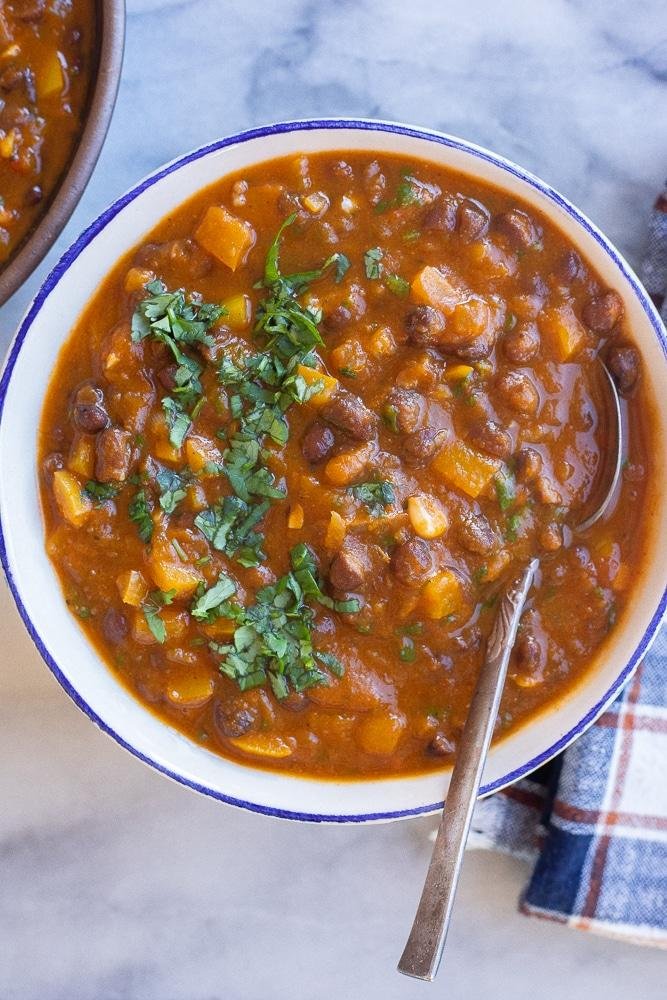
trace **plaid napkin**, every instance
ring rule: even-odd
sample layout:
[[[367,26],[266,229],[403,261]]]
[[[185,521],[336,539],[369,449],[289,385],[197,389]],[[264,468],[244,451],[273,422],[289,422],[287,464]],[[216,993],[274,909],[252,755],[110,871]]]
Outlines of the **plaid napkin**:
[[[534,870],[520,901],[521,912],[636,943],[667,948],[667,629],[666,625],[620,697],[570,749],[534,774],[476,805],[469,845],[506,851],[518,856],[536,859]],[[640,272],[647,290],[667,321],[667,187],[656,203],[651,220],[647,253]]]

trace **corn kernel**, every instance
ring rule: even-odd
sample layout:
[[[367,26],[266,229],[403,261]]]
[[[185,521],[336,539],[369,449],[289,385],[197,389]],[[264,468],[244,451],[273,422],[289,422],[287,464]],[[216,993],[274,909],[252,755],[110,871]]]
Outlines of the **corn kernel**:
[[[474,369],[469,365],[461,364],[446,368],[445,376],[446,382],[456,382],[464,379],[471,375]]]

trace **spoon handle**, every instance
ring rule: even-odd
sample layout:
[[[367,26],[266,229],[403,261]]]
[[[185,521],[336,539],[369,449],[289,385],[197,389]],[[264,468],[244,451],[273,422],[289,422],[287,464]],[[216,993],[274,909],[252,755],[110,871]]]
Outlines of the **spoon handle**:
[[[397,968],[406,975],[429,981],[435,978],[443,951],[462,863],[465,846],[502,692],[508,664],[521,615],[538,563],[534,558],[503,597],[487,645],[486,654],[459,744],[449,788],[421,898],[409,937]]]

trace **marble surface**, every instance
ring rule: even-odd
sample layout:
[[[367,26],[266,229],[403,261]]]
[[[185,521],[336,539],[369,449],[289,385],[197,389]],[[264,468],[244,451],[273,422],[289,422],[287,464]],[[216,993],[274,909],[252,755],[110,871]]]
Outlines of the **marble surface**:
[[[392,971],[410,923],[427,860],[430,819],[362,829],[302,827],[249,815],[196,796],[144,767],[94,729],[53,682],[24,633],[3,583],[0,587],[0,872],[0,997],[4,1000],[333,1000],[446,996],[451,1000],[475,1000],[484,996],[533,998],[537,982],[542,1000],[664,996],[665,956],[518,916],[515,904],[528,869],[513,859],[475,853],[469,854],[444,968],[436,987],[409,982]],[[99,210],[140,176],[186,149],[237,129],[282,118],[345,114],[394,118],[437,127],[485,144],[531,168],[575,200],[635,262],[641,252],[646,214],[667,169],[667,31],[662,0],[602,0],[395,2],[391,0],[286,0],[270,4],[254,0],[128,0],[128,44],[117,111],[97,171],[58,248],[62,249]],[[57,252],[0,313],[0,350],[4,353],[16,323]]]

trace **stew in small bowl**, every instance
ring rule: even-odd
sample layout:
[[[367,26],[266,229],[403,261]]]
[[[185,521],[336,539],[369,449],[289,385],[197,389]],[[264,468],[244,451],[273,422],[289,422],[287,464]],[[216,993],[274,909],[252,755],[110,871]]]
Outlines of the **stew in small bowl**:
[[[227,801],[298,818],[356,820],[409,815],[438,807],[500,594],[526,561],[537,554],[541,567],[517,637],[485,782],[488,791],[537,766],[581,732],[626,680],[661,619],[664,571],[656,558],[665,524],[662,486],[665,358],[659,321],[629,268],[590,223],[547,186],[489,153],[448,137],[380,123],[322,122],[259,130],[198,151],[150,178],[105,213],[67,254],[61,274],[42,290],[21,330],[5,373],[0,451],[5,561],[19,606],[48,662],[82,707],[130,749],[175,777]],[[603,478],[610,444],[602,360],[611,372],[622,399],[625,448],[620,486],[606,517],[586,531],[578,527]],[[13,450],[28,440],[38,476],[7,476]],[[43,330],[41,376],[18,398],[16,387]],[[30,524],[30,575],[24,568],[26,515]]]
[[[92,0],[73,0],[69,4],[45,0],[10,0],[0,8],[0,302],[4,301],[39,263],[73,211],[97,159],[109,123],[119,79],[122,56],[124,24],[124,1],[120,0],[105,4]]]

